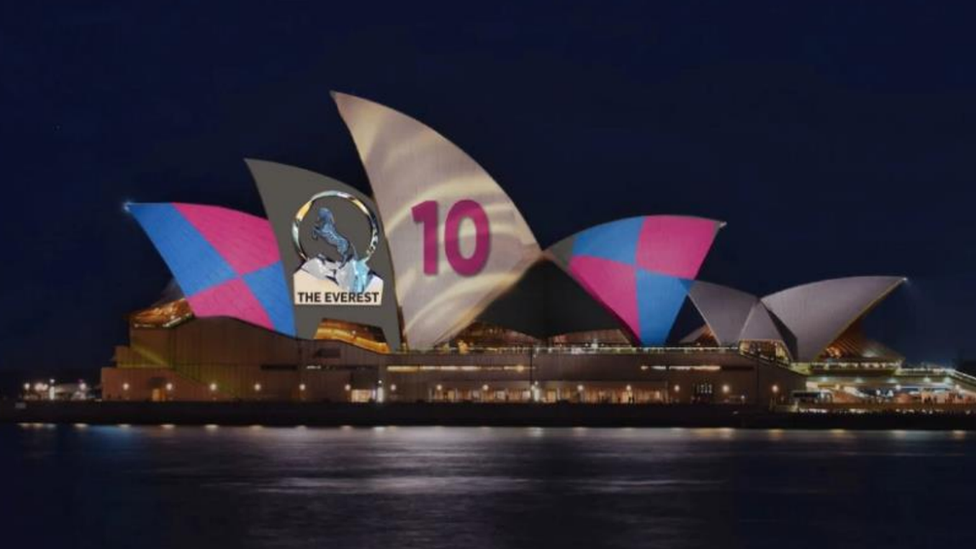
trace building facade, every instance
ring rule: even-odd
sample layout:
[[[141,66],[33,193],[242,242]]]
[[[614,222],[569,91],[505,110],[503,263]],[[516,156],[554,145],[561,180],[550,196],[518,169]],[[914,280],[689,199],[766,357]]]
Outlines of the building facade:
[[[612,221],[581,231],[543,250],[516,206],[479,164],[433,129],[388,107],[350,95],[334,94],[336,105],[353,138],[374,192],[371,197],[334,179],[302,169],[261,160],[247,160],[264,205],[266,218],[215,206],[178,203],[133,203],[126,206],[155,246],[174,276],[174,285],[160,302],[130,316],[129,344],[117,348],[114,365],[101,372],[105,400],[277,400],[351,402],[430,402],[640,404],[689,403],[784,403],[794,400],[969,398],[975,386],[961,374],[910,376],[900,356],[862,334],[861,319],[905,280],[899,277],[854,277],[811,283],[763,297],[698,279],[699,271],[724,222],[690,216],[648,215]],[[674,334],[678,312],[690,302],[703,325],[690,334]]]

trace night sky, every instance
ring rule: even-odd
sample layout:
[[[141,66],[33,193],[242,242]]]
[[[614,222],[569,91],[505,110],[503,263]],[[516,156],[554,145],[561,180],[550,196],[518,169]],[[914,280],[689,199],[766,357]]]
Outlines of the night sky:
[[[976,13],[935,9],[929,3],[787,2],[626,2],[493,3],[254,2],[141,2],[97,7],[76,2],[5,2],[0,9],[0,143],[4,253],[0,370],[109,366],[114,345],[126,343],[126,313],[153,303],[169,279],[167,269],[135,222],[122,212],[123,201],[181,201],[222,205],[264,215],[243,157],[266,159],[304,167],[368,190],[355,148],[327,92],[334,89],[366,97],[416,117],[454,141],[487,169],[517,203],[543,246],[595,224],[638,214],[690,214],[726,220],[700,278],[761,294],[823,278],[876,273],[911,277],[871,318],[870,333],[914,360],[948,361],[976,354],[976,249],[972,244],[976,171]]]

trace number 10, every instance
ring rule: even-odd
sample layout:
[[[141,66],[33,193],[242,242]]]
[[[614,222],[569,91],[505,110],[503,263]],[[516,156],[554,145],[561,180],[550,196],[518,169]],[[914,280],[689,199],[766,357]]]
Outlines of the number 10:
[[[445,239],[444,249],[448,262],[456,273],[463,276],[471,276],[481,271],[487,261],[490,250],[490,228],[487,214],[478,202],[465,198],[455,203],[448,212],[444,229]],[[434,201],[425,201],[414,206],[411,210],[414,222],[422,225],[423,237],[423,272],[428,275],[436,275],[438,271],[439,229],[438,203]],[[475,246],[472,254],[468,258],[463,255],[460,248],[460,224],[465,219],[470,219],[475,225]]]

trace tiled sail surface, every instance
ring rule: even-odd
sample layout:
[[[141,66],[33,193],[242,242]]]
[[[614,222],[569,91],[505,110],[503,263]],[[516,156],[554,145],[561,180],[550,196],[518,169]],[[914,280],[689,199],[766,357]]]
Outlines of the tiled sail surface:
[[[795,335],[797,348],[794,358],[800,362],[815,361],[828,345],[835,340],[852,324],[865,315],[886,296],[905,281],[903,277],[880,276],[859,276],[820,281],[787,289],[762,298],[762,304]]]
[[[396,280],[396,293],[402,312],[405,338],[412,349],[425,349],[447,340],[469,325],[492,301],[514,285],[531,265],[541,257],[541,251],[529,227],[510,198],[481,166],[453,143],[423,123],[382,105],[346,94],[333,93],[339,112],[353,138],[373,190],[391,252]],[[455,245],[466,254],[478,247],[478,236],[471,223],[461,224],[455,232],[450,231],[449,211],[461,204],[474,204],[482,211],[490,228],[486,262],[475,272],[460,272],[447,263],[447,249],[425,238],[415,216],[417,206],[436,205],[440,221],[438,232],[444,245]],[[423,258],[432,253],[438,254],[433,270],[425,267]]]
[[[274,231],[289,289],[294,292],[294,273],[300,269],[304,261],[295,249],[293,241],[293,221],[298,210],[316,194],[326,191],[338,191],[356,197],[372,212],[377,209],[368,197],[357,190],[332,178],[300,168],[263,160],[247,159],[247,164],[253,176],[264,205],[264,210]],[[385,239],[380,238],[368,265],[384,280],[381,306],[372,307],[314,306],[294,306],[296,336],[303,339],[314,339],[319,333],[319,328],[323,319],[340,321],[379,327],[390,349],[399,350],[401,337],[391,259]],[[367,231],[362,234],[348,234],[359,239],[360,249],[365,249],[370,235]],[[334,215],[339,211],[333,209]]]
[[[742,291],[724,286],[696,280],[689,292],[689,297],[701,315],[717,342],[721,345],[731,345],[737,343],[743,330],[759,301],[758,297]]]
[[[583,231],[557,244],[548,250],[551,257],[574,277],[591,295],[614,313],[643,345],[660,345],[665,343],[681,307],[722,223],[714,220],[680,216],[645,216],[625,219],[600,225]]]
[[[293,313],[277,245],[269,221],[245,213],[219,207],[179,203],[137,203],[128,205],[128,209],[149,237],[168,266],[186,297],[195,315],[199,317],[231,317],[290,336],[295,334]]]

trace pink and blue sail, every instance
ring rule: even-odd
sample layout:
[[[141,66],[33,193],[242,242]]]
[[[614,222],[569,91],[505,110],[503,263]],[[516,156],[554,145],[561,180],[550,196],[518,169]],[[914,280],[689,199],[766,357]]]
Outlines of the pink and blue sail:
[[[579,284],[620,319],[642,345],[661,345],[665,343],[677,316],[722,223],[708,219],[680,216],[644,216],[624,219],[600,225],[583,231],[553,247],[549,250]]]
[[[249,214],[221,207],[180,203],[131,203],[126,207],[149,237],[171,271],[197,317],[232,317],[292,337],[295,333],[294,316],[281,258],[270,223],[266,220]]]

